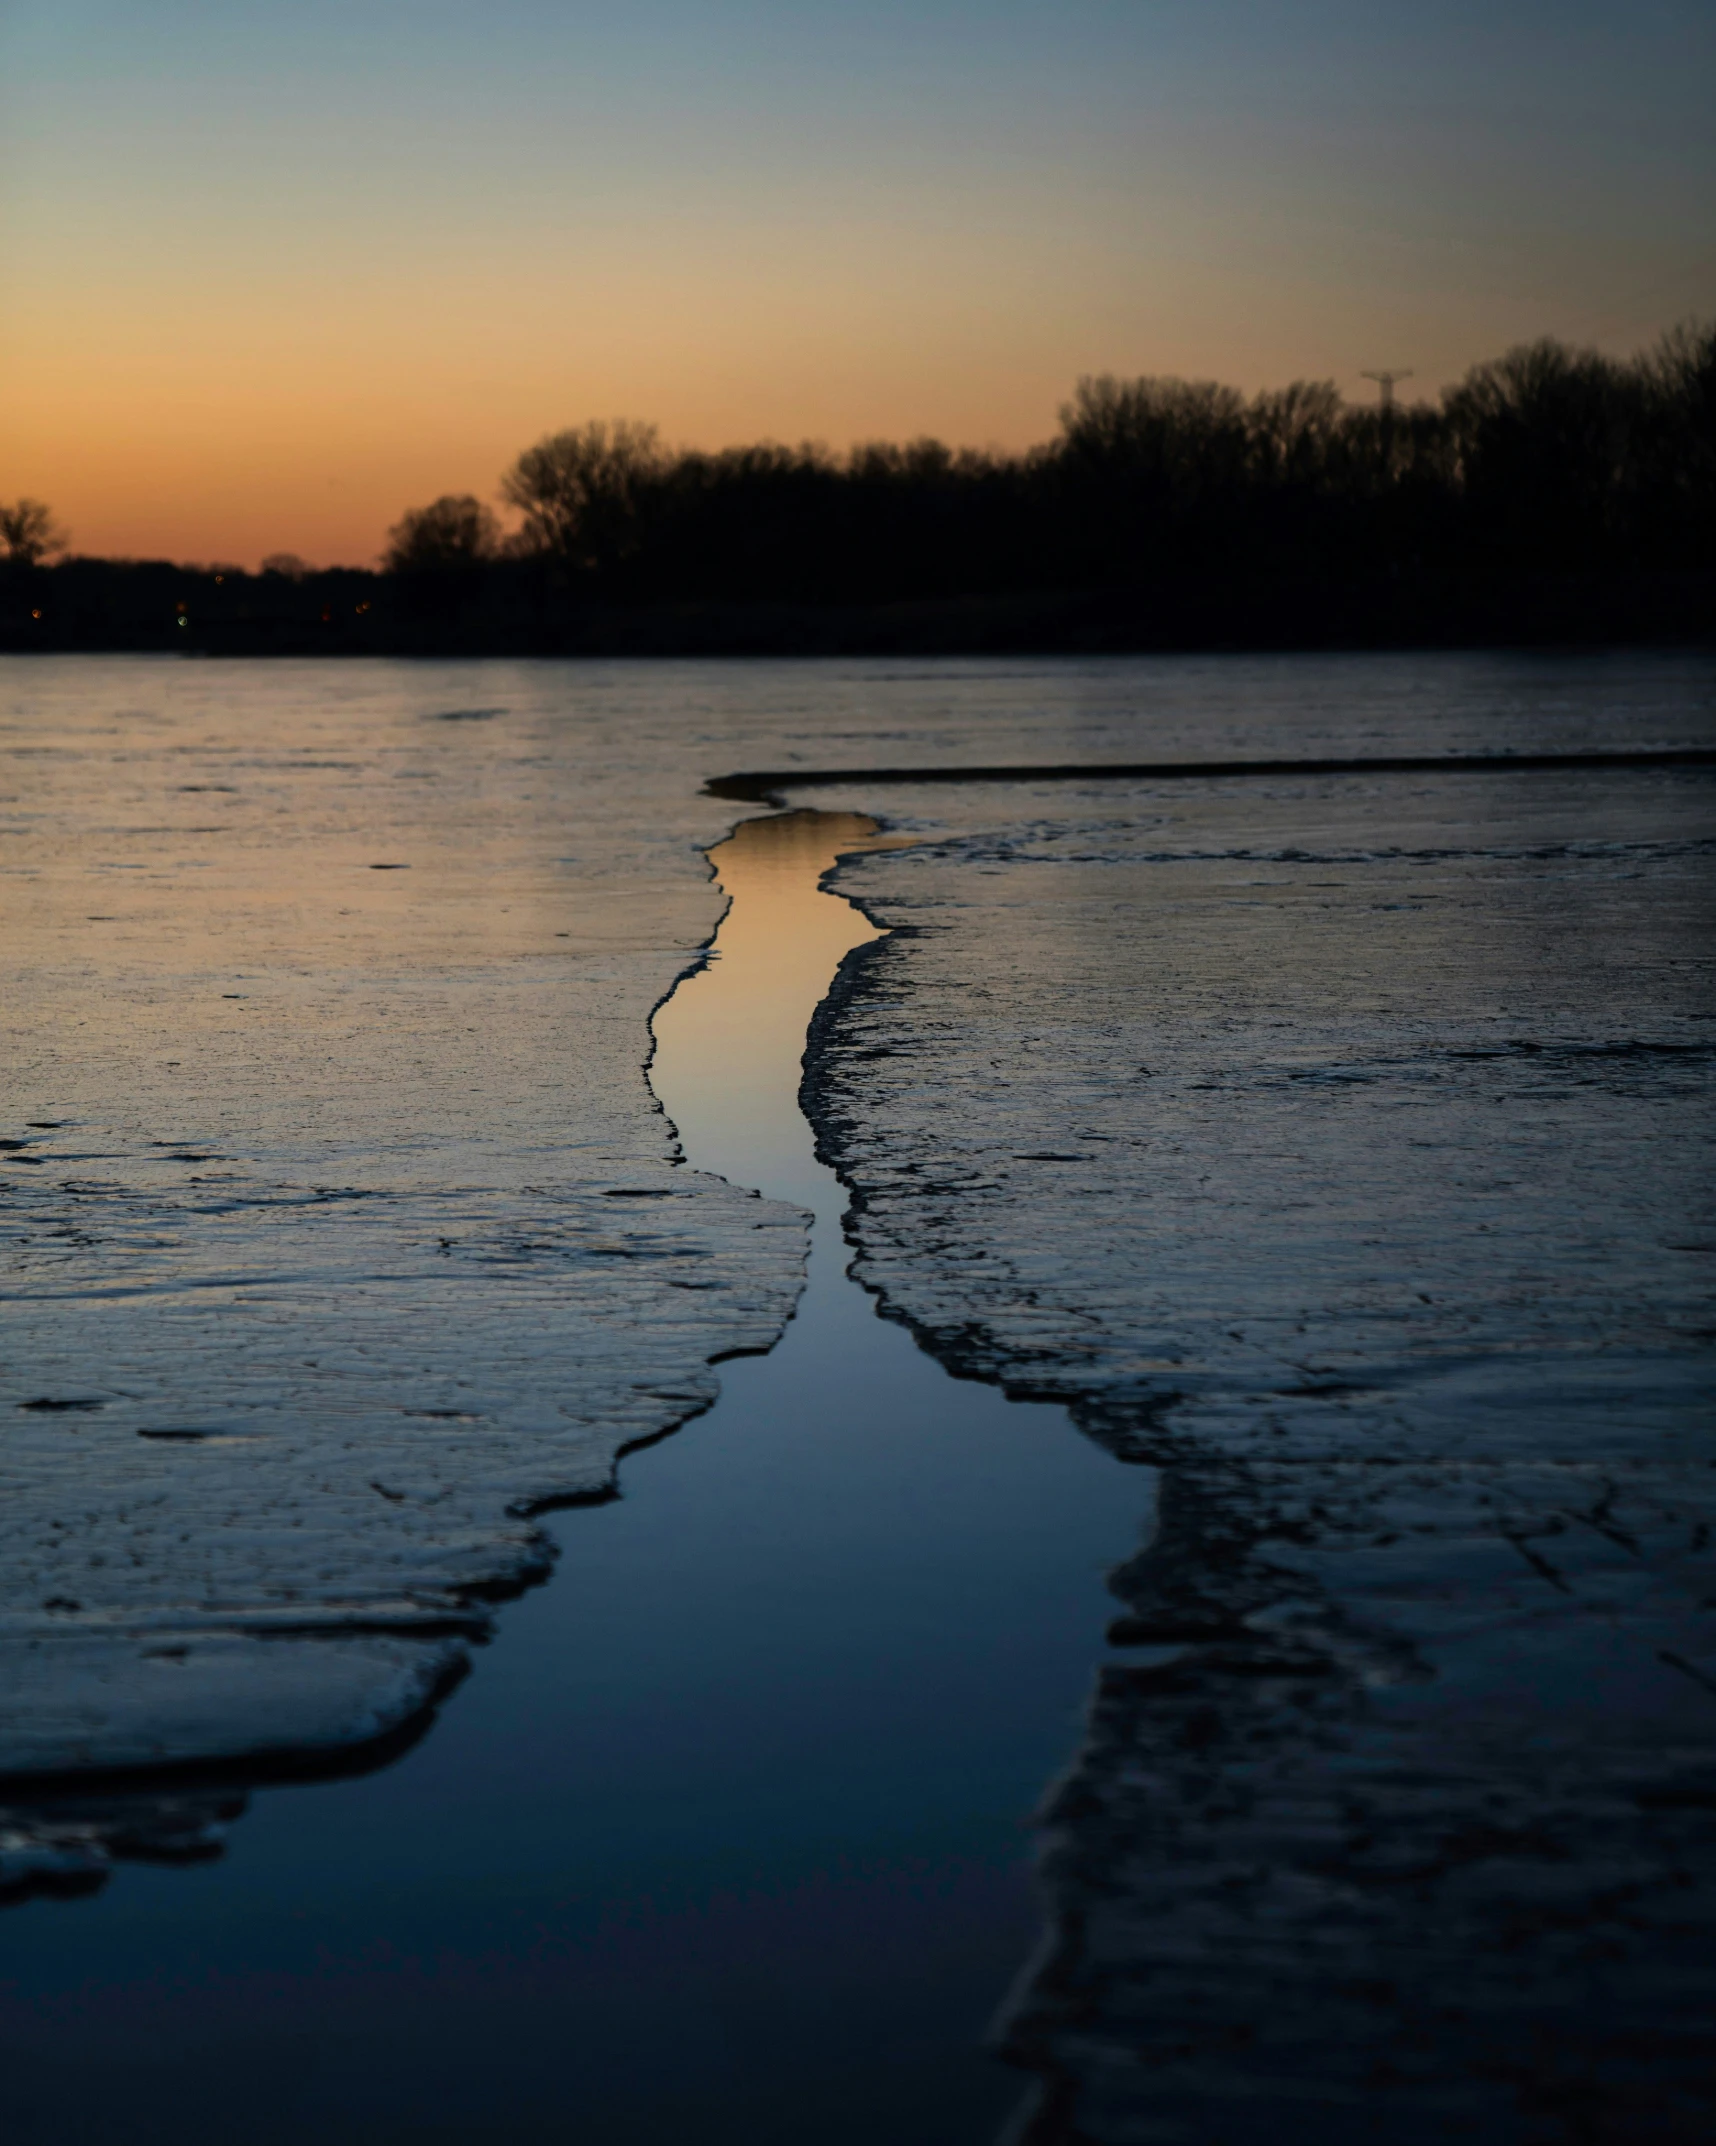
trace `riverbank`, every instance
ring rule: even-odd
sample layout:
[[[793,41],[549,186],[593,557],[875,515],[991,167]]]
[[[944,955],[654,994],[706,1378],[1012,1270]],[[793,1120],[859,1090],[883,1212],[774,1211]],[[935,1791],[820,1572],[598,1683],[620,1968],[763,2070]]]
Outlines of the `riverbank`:
[[[481,658],[544,657],[722,658],[1006,655],[1709,646],[1716,641],[1716,577],[1707,572],[1547,573],[1391,570],[1373,575],[1244,578],[1165,574],[1103,587],[1027,589],[884,603],[779,601],[626,602],[500,573],[426,595],[393,576],[342,568],[291,579],[152,562],[72,561],[36,572],[0,595],[0,653],[164,652],[212,656]]]

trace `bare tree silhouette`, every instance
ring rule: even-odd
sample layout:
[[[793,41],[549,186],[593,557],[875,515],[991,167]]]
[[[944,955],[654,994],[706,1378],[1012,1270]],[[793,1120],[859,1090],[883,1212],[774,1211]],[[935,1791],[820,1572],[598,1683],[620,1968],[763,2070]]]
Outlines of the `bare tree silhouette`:
[[[33,567],[66,548],[67,534],[55,525],[50,508],[42,502],[26,496],[8,504],[0,503],[0,542],[4,543],[7,563],[14,566]]]
[[[382,562],[386,571],[405,574],[444,573],[475,569],[498,556],[501,546],[500,527],[494,512],[472,495],[443,495],[425,507],[408,509],[390,531]]]
[[[618,419],[611,426],[598,420],[549,436],[521,454],[501,482],[502,499],[523,512],[525,545],[577,567],[598,568],[619,562],[638,547],[644,490],[667,468],[656,426]]]

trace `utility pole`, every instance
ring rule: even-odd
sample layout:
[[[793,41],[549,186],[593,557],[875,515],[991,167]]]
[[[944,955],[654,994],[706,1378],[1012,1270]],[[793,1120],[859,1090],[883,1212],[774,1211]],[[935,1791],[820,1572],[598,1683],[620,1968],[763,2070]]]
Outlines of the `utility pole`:
[[[1361,377],[1377,382],[1380,390],[1379,409],[1379,445],[1382,474],[1385,483],[1392,477],[1394,460],[1394,390],[1397,383],[1414,377],[1409,369],[1380,369],[1362,372]]]
[[[1392,411],[1394,399],[1394,389],[1397,382],[1409,379],[1414,376],[1411,370],[1385,370],[1363,371],[1361,377],[1377,382],[1380,388],[1380,408],[1385,414]]]

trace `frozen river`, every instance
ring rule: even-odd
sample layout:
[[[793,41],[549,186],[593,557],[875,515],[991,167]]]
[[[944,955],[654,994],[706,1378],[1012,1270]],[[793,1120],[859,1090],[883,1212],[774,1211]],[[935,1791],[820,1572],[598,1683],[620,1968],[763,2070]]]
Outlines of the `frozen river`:
[[[1627,750],[1710,744],[1709,663],[1442,657],[979,665],[226,665],[114,660],[12,663],[0,677],[15,1012],[8,1039],[6,1504],[0,1514],[0,1870],[26,1905],[0,1927],[8,2136],[144,2140],[158,2083],[163,2139],[531,2136],[989,2139],[1021,2091],[977,2044],[1038,1942],[1029,1819],[1052,1778],[1047,1949],[1002,2029],[1039,2088],[1032,2138],[1204,2136],[1216,2091],[1370,2121],[1378,2077],[1399,2078],[1391,2137],[1539,2123],[1566,2079],[1517,2053],[1628,2005],[1589,1963],[1617,1941],[1597,1895],[1627,1871],[1628,1986],[1651,2013],[1650,2106],[1696,2116],[1685,2034],[1698,2005],[1712,1681],[1706,1600],[1710,774],[1688,769],[825,787],[715,857],[734,902],[714,966],[684,984],[649,1024],[722,915],[703,852],[749,814],[700,793],[725,772]],[[1519,1957],[1484,2035],[1421,2026],[1504,1931]],[[823,1166],[792,1094],[798,1037],[845,947],[859,945],[816,1027],[806,1092]],[[1520,1928],[1574,1931],[1541,1961]]]

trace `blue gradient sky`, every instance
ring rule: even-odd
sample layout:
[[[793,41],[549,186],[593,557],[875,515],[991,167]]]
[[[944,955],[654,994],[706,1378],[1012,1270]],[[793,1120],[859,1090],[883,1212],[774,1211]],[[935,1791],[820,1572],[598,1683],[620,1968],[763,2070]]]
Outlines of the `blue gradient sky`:
[[[1429,392],[1513,341],[1548,332],[1628,350],[1675,318],[1716,307],[1716,7],[1679,0],[1609,5],[1299,4],[877,0],[862,8],[747,0],[637,0],[623,9],[531,1],[0,0],[0,491],[49,497],[84,549],[247,560],[281,547],[321,560],[370,558],[400,508],[451,488],[490,492],[504,462],[543,431],[597,414],[653,417],[674,441],[914,435],[1019,445],[1051,433],[1058,403],[1082,371],[1177,372],[1255,386],[1310,374],[1363,396],[1362,368],[1409,365]]]

